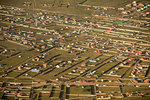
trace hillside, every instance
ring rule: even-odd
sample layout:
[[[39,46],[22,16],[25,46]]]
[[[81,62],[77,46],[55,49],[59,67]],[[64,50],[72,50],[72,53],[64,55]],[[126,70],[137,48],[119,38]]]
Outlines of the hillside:
[[[150,0],[84,0],[84,2],[81,2],[81,4],[95,6],[99,6],[110,7],[114,7],[118,8],[119,7],[123,7],[128,4],[134,1],[143,2],[150,2]]]
[[[31,3],[33,3],[29,6],[23,6],[24,3],[28,1],[26,0],[0,0],[0,5],[5,5],[10,6],[21,7],[25,8],[30,9],[30,10],[34,8],[37,9],[41,9],[51,11],[55,13],[61,13],[73,15],[82,15],[84,16],[91,15],[91,12],[90,11],[86,11],[86,9],[87,8],[78,6],[79,3],[83,1],[83,0],[30,0]],[[33,2],[35,1],[35,3]]]
[[[96,6],[100,6],[113,7],[121,7],[125,6],[125,5],[130,3],[134,1],[135,0],[88,0],[83,4],[87,5]]]
[[[31,9],[30,10],[34,8],[34,9],[38,9],[38,10],[40,9],[45,10],[56,13],[61,13],[69,15],[82,16],[91,16],[93,12],[92,10],[87,10],[87,7],[83,5],[91,6],[95,6],[110,7],[114,7],[116,8],[123,7],[128,4],[134,1],[147,2],[149,2],[149,0],[0,0],[0,5],[5,5],[17,7],[22,7],[27,9]],[[32,4],[29,6],[23,6],[25,2],[29,2]]]

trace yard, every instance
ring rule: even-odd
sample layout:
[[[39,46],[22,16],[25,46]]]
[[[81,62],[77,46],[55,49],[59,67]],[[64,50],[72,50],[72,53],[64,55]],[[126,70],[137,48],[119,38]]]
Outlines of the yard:
[[[140,86],[142,87],[129,86],[123,86],[122,88],[123,92],[136,92],[136,91],[145,93],[149,93],[150,91],[150,89],[148,87],[144,87]]]
[[[19,54],[19,55],[8,58],[8,59],[1,62],[2,64],[6,64],[8,67],[11,66],[19,64],[24,62],[28,59],[30,58],[28,57],[31,57],[37,54],[38,53],[30,52],[26,52]],[[19,58],[19,56],[20,56],[20,57]]]
[[[109,87],[105,86],[107,87],[101,86],[97,87],[96,88],[97,91],[101,91],[105,93],[110,92],[120,92],[120,90],[119,86],[115,86],[117,87],[113,86],[115,87],[111,86],[112,87],[108,86]]]
[[[70,89],[70,94],[91,94],[91,87],[89,86],[71,86]]]

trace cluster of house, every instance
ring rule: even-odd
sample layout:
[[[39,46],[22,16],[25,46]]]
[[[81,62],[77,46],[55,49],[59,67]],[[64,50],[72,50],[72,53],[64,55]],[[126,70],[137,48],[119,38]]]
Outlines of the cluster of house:
[[[74,69],[69,73],[67,74],[76,75],[80,75],[80,74],[85,72],[87,69],[87,68],[78,67]]]
[[[132,71],[131,74],[132,77],[145,77],[149,68],[149,65],[145,65],[137,64]]]
[[[150,14],[150,12],[147,12],[145,13],[141,11],[147,10],[150,6],[149,4],[145,4],[134,1],[130,4],[128,4],[127,3],[126,8],[120,8],[117,10],[122,10],[122,14],[130,14],[136,12],[134,11],[139,12],[144,16],[149,16]]]
[[[59,2],[58,4],[55,0],[54,2],[48,3],[42,3],[42,6],[45,7],[56,7],[54,6],[61,7],[67,7],[67,9],[70,5],[69,1],[68,3],[66,2],[67,3],[63,3],[59,1]]]
[[[50,47],[53,47],[55,44],[55,40],[59,40],[57,39],[53,39],[53,38],[45,40],[41,39],[39,39],[35,38],[35,34],[37,33],[29,31],[24,31],[17,29],[14,28],[10,26],[3,26],[1,27],[5,38],[6,39],[13,41],[14,41],[19,44],[28,45],[29,45],[35,48],[36,49],[38,50],[36,51],[41,51],[46,49]],[[14,30],[16,30],[16,32],[11,32]]]
[[[62,68],[67,66],[67,64],[71,64],[75,62],[74,60],[71,60],[67,61],[63,61],[55,66],[57,68]]]
[[[29,69],[31,69],[34,65],[35,67],[35,64],[25,63],[21,65],[20,64],[17,68],[19,69],[17,70]]]
[[[35,22],[37,26],[42,25],[47,25],[59,23],[60,25],[60,23],[64,24],[63,23],[67,24],[67,23],[75,25],[74,24],[81,26],[82,27],[78,28],[65,27],[60,30],[64,30],[72,28],[71,29],[76,29],[72,31],[74,32],[70,32],[63,34],[62,32],[54,31],[56,30],[44,33],[46,32],[37,32],[36,34],[50,35],[51,34],[59,34],[59,38],[56,40],[61,39],[65,40],[64,34],[65,36],[65,34],[69,36],[75,36],[76,38],[75,33],[76,35],[87,32],[86,33],[88,34],[92,31],[86,28],[92,28],[98,27],[96,22],[94,21],[92,22],[88,21],[84,22],[80,22],[79,20],[69,18],[69,17],[55,15],[51,15],[51,16],[47,13],[43,12],[39,12],[36,15],[36,21],[35,18],[23,18],[17,17],[19,18],[8,17],[4,17],[1,19],[14,23],[22,23],[30,25],[31,23],[31,26],[35,24]],[[87,49],[87,47],[99,49],[108,49],[113,47],[114,45],[115,44],[110,41],[112,40],[108,41],[107,38],[105,42],[104,38],[102,39],[96,40],[98,39],[93,38],[91,42],[90,40],[90,44],[88,40],[85,44],[83,44]],[[31,36],[27,35],[22,32],[19,33],[26,38],[20,38],[23,40],[20,43],[27,45],[27,44],[31,45],[36,44],[33,46],[37,47],[37,42],[33,39],[35,37],[32,37],[32,40],[27,39],[27,38],[31,38]],[[125,51],[121,49],[118,49],[120,53],[121,52],[136,53],[138,55],[149,54],[144,51],[138,50],[140,51],[135,50],[137,51],[132,50],[130,47],[127,47]],[[40,49],[44,49],[50,46],[53,46],[54,44],[55,43],[46,40],[42,40],[39,42],[44,44],[38,46],[39,47],[38,51]],[[19,40],[20,36],[15,36],[15,34],[11,40]],[[64,49],[70,46],[64,45],[60,47],[62,48],[60,49],[64,48]],[[8,27],[4,27],[3,30],[7,30],[9,29]],[[47,29],[47,27],[39,27],[37,28]],[[103,42],[104,40],[104,44],[101,45],[99,44]],[[133,45],[135,49],[137,47]],[[112,30],[116,30],[116,28]],[[11,34],[12,36],[12,33],[8,33]],[[126,44],[128,43],[123,43]],[[129,42],[128,45],[130,44]],[[81,44],[80,46],[82,47]],[[48,44],[49,43],[51,44]]]
[[[5,50],[0,51],[0,54],[5,54],[10,51],[7,49],[3,49]]]
[[[96,92],[97,96],[97,100],[104,99],[118,98],[123,98],[122,94],[120,93],[115,92],[117,93],[107,93],[100,91],[98,91]]]
[[[23,3],[23,6],[28,6],[28,7],[32,5],[32,2],[28,1],[27,1]]]
[[[140,97],[147,96],[150,94],[147,92],[143,92],[141,89],[140,91],[140,87],[134,87],[134,88],[134,89],[138,89],[136,91],[132,90],[134,91],[130,90],[128,91],[120,88],[119,86],[115,86],[109,85],[111,86],[101,85],[95,85],[97,86],[91,85],[64,85],[66,89],[65,93],[68,95],[75,95],[82,96],[84,93],[84,97],[88,97],[92,96],[96,97],[97,100],[102,99],[113,99],[117,98],[120,99],[126,97]],[[5,84],[4,92],[2,99],[5,97],[12,97],[16,99],[28,99],[39,98],[43,98],[43,97],[48,99],[52,99],[54,97],[55,99],[59,99],[60,97],[58,96],[62,93],[59,91],[64,91],[60,89],[62,89],[62,86],[58,85],[45,85],[39,86],[33,85],[39,83],[33,81],[32,83],[30,82],[26,83],[28,82],[23,83],[25,82],[19,83],[21,82],[12,82],[2,83]],[[76,91],[81,91],[79,95],[79,93],[70,93],[66,92],[66,90],[67,92],[69,87],[70,91],[73,86],[78,87],[82,87],[77,89],[81,89]],[[90,87],[88,92],[85,93],[85,91],[86,87]],[[106,90],[110,88],[114,88],[114,90],[112,89],[109,91]],[[124,85],[126,86],[124,87],[123,85],[122,88],[128,88],[128,86]],[[54,95],[55,93],[60,94],[55,96]],[[75,87],[73,91],[77,90],[76,89]],[[95,87],[95,91],[93,88],[91,87]],[[129,88],[133,88],[133,87],[131,87],[129,86]],[[68,97],[71,98],[73,97]],[[122,90],[122,93],[121,91]],[[55,91],[57,92],[54,92]]]
[[[31,60],[33,61],[39,61],[45,58],[46,54],[45,52],[44,54],[37,56],[36,57]]]
[[[141,55],[145,56],[150,54],[149,53],[148,47],[144,47],[144,48],[143,50],[143,46],[141,46],[136,43],[117,41],[110,39],[99,37],[88,37],[87,39],[81,42],[76,42],[70,47],[75,47],[75,46],[79,48],[79,47],[82,48],[84,49],[82,50],[86,50],[86,48],[93,48],[97,50],[95,52],[99,53],[105,51],[103,50],[108,50],[116,52],[120,52],[118,53],[122,54],[126,53],[131,54],[131,53],[135,55]],[[112,50],[112,48],[116,48],[118,50]],[[126,46],[124,47],[120,46],[123,44]]]
[[[149,52],[148,47],[144,47],[139,45],[135,43],[122,43],[127,46],[123,47],[118,47],[117,49],[119,53],[131,53],[135,55],[143,55],[144,56],[149,55]],[[143,50],[143,48],[144,48],[144,49]]]
[[[132,97],[130,96],[135,97],[140,96],[138,97],[143,96],[145,95],[145,93],[139,92],[138,92],[127,92],[124,94],[128,97]]]
[[[6,86],[6,89],[5,87],[4,93],[10,96],[12,96],[16,97],[14,96],[19,97],[26,97],[27,98],[28,97],[29,98],[30,93],[25,91],[31,88],[29,87],[26,89],[19,88],[24,84],[15,82],[10,82],[6,84],[5,82]]]
[[[146,83],[150,83],[150,79],[145,79],[135,78],[131,78],[131,82],[138,83],[144,83],[142,82]],[[136,87],[138,87],[137,85]]]
[[[3,14],[8,14],[8,15],[10,16],[14,15],[17,15],[22,16],[26,15],[26,13],[24,9],[15,7],[6,7],[2,5],[1,7],[0,5],[0,8]],[[9,15],[10,14],[11,14],[13,15]]]
[[[5,26],[1,27],[1,30],[6,31],[10,30],[9,31],[13,30],[20,31],[16,33],[12,32],[14,33],[10,32],[7,32],[5,36],[8,37],[9,37],[10,40],[17,41],[22,44],[27,45],[29,45],[37,47],[37,44],[36,38],[34,38],[35,34],[50,35],[54,34],[58,34],[60,35],[59,38],[55,38],[58,40],[61,39],[65,40],[65,38],[62,34],[61,36],[61,32],[55,31],[56,30],[51,31],[51,30],[48,32],[36,32],[38,33],[30,32],[22,31],[14,29],[12,28],[16,28],[15,27],[11,25],[9,26]],[[38,18],[37,16],[38,23],[39,25],[42,24],[46,25],[54,22],[55,21],[59,21],[60,19],[60,22],[63,21],[68,24],[71,19],[67,17],[60,16],[60,18],[58,15],[58,17],[54,15],[53,16],[49,16],[42,12],[39,13],[37,13]],[[33,18],[25,18],[20,17],[14,18],[11,16],[3,16],[2,19],[3,21],[7,21],[12,23],[16,23],[22,25],[24,27],[26,24],[30,26],[34,25],[35,21]],[[42,45],[38,46],[39,48],[43,48],[44,49],[48,46],[53,46],[53,44],[54,40],[41,40],[40,43],[45,43]],[[72,34],[85,32],[87,31],[80,30],[78,31],[74,31],[70,33],[67,33],[67,35],[72,36]],[[43,27],[37,27],[40,29],[42,28],[43,29]],[[62,28],[62,30],[65,30],[65,28]],[[45,27],[44,27],[45,30],[47,28]]]
[[[139,14],[144,17],[146,17],[150,16],[150,12],[148,10],[150,6],[150,4],[146,3],[136,2],[138,1],[133,1],[132,3],[128,4],[123,8],[106,7],[101,7],[95,6],[91,7],[87,7],[87,10],[89,10],[93,9],[95,13],[94,12],[95,16],[94,14],[95,17],[100,16],[107,16],[105,17],[116,16],[112,14],[107,13],[110,11],[111,13],[111,11],[114,12],[114,11],[121,14],[120,15],[124,14],[122,15],[126,16],[133,16],[131,15],[136,14],[138,17],[138,13]],[[146,13],[144,12],[147,11]]]
[[[0,49],[0,54],[4,57],[2,58],[0,60],[5,60],[3,58],[8,58],[16,55],[17,54],[21,53],[19,52],[15,49],[10,49],[2,47],[4,48]]]

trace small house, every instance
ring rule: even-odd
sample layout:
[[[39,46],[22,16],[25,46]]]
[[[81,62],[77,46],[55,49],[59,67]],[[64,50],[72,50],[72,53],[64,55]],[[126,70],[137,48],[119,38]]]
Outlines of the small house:
[[[40,71],[41,70],[33,69],[30,71],[33,72],[39,73]]]

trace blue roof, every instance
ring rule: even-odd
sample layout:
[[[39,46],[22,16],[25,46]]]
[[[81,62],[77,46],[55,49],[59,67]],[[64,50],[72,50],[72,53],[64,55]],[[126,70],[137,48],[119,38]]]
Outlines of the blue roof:
[[[41,71],[39,70],[34,69],[30,71],[33,72],[37,72],[37,73]]]
[[[91,62],[98,62],[95,60],[88,60]]]

